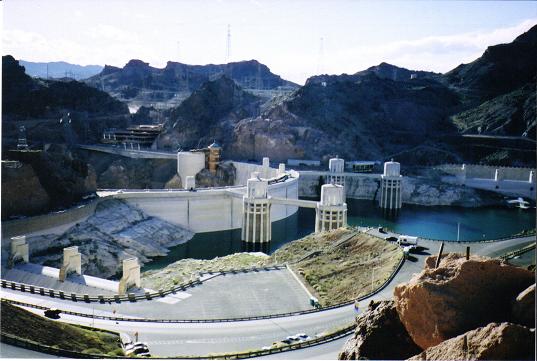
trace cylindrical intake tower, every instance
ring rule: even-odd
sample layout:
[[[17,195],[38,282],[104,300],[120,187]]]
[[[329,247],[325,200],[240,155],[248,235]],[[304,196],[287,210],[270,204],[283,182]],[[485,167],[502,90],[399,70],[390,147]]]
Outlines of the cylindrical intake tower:
[[[321,196],[320,200],[317,204],[316,213],[316,221],[315,232],[321,232],[347,226],[347,205],[345,202],[344,186],[333,184],[326,184],[321,186]]]
[[[331,158],[329,161],[329,172],[327,176],[327,184],[334,184],[338,185],[345,186],[345,176],[343,175],[344,169],[344,159],[336,158]]]
[[[259,243],[270,242],[271,238],[270,203],[268,196],[268,181],[259,178],[259,173],[254,172],[251,178],[247,180],[247,188],[246,195],[243,196],[243,207],[242,240],[245,242]]]
[[[402,177],[400,174],[400,163],[392,161],[384,163],[384,172],[381,176],[381,194],[379,204],[381,208],[389,210],[399,210],[402,206]]]

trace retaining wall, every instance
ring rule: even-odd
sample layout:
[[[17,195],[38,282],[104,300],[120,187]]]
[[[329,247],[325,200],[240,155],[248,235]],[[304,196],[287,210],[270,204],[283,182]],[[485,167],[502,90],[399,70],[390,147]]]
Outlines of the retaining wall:
[[[501,177],[506,180],[528,181],[530,172],[535,170],[534,168],[512,167],[499,167],[483,165],[465,164],[466,174],[466,178],[471,178],[494,179],[496,169],[500,170]],[[438,169],[452,175],[459,175],[461,172],[462,164],[446,164],[435,167]]]
[[[20,235],[34,236],[48,234],[60,234],[76,224],[83,221],[94,214],[97,205],[101,199],[95,199],[87,204],[77,206],[58,212],[53,212],[46,214],[14,220],[4,221],[1,222],[2,240],[2,248],[6,239],[9,244],[9,237]]]

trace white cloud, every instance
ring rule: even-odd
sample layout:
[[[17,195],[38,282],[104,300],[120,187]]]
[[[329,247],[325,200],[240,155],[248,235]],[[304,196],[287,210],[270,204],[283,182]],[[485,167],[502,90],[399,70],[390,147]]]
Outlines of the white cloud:
[[[105,24],[99,24],[87,30],[87,32],[91,39],[110,41],[127,42],[137,41],[137,37],[136,34],[132,34],[117,27],[111,25]]]
[[[496,29],[492,31],[481,31],[441,36],[430,36],[413,40],[409,40],[387,43],[368,48],[360,47],[349,48],[343,51],[336,52],[335,56],[327,60],[326,68],[332,73],[353,73],[384,61],[395,65],[417,70],[426,70],[440,72],[446,72],[460,64],[473,61],[483,53],[488,46],[511,42],[518,36],[529,29],[537,23],[537,18],[531,18],[524,21],[514,26]]]

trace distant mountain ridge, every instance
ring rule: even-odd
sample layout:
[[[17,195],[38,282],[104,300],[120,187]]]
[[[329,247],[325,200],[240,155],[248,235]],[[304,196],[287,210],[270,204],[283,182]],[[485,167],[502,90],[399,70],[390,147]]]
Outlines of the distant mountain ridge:
[[[101,72],[85,80],[88,85],[108,92],[115,97],[123,101],[132,102],[138,101],[147,105],[148,102],[164,102],[179,98],[177,104],[194,91],[200,88],[203,83],[215,79],[224,75],[233,80],[244,89],[270,90],[281,89],[294,89],[299,87],[297,84],[290,82],[271,72],[267,66],[255,60],[235,62],[224,64],[192,65],[169,61],[164,68],[156,68],[141,60],[132,59],[122,68],[106,65]]]
[[[25,73],[33,77],[45,78],[72,78],[76,80],[79,80],[87,78],[99,73],[103,70],[103,66],[99,65],[89,65],[83,66],[62,61],[52,62],[34,62],[22,60],[19,60],[19,64],[25,67]]]

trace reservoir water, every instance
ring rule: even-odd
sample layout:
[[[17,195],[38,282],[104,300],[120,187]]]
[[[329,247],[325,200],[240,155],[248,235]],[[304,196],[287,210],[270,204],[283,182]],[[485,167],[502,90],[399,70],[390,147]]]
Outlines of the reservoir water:
[[[535,209],[524,210],[513,208],[497,207],[470,208],[438,206],[429,207],[404,204],[402,209],[396,217],[386,217],[373,201],[363,200],[347,199],[348,209],[348,224],[356,226],[382,226],[401,234],[414,235],[426,238],[452,241],[457,239],[457,224],[460,223],[460,240],[471,240],[494,239],[510,236],[523,230],[535,228]],[[158,258],[144,266],[144,270],[161,268],[180,259],[188,258],[209,259],[247,250],[241,241],[241,229],[229,231],[213,232],[196,234],[191,240],[186,243],[172,248],[167,256]],[[287,242],[300,238],[314,231],[315,209],[300,209],[296,214],[286,219],[273,223],[272,241],[266,249],[260,249],[265,252],[272,252]]]

